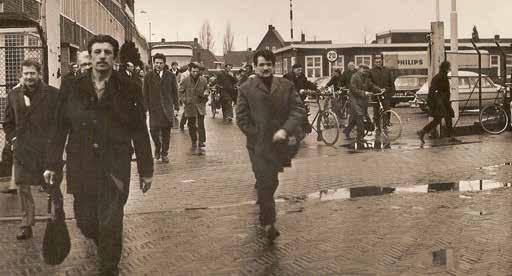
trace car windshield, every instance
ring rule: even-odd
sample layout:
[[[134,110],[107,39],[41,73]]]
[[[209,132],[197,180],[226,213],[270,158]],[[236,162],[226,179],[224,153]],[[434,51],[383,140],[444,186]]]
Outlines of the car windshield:
[[[413,77],[404,77],[402,78],[397,78],[395,84],[395,86],[400,87],[418,87],[422,86],[425,82],[425,79],[421,78]]]

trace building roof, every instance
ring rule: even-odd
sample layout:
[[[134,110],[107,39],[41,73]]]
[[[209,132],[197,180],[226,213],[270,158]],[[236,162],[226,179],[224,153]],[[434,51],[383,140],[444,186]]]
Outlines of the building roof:
[[[241,67],[243,64],[252,62],[251,61],[253,52],[251,51],[229,51],[231,52],[227,52],[224,56],[224,63],[227,64],[231,64],[235,67]]]
[[[377,33],[376,36],[381,36],[390,34],[395,33],[429,33],[432,31],[428,29],[392,29],[379,33]]]

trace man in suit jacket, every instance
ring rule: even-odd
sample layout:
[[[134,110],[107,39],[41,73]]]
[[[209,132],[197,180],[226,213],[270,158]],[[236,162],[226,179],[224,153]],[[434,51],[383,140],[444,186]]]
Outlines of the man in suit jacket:
[[[169,162],[168,154],[170,143],[170,134],[174,118],[174,109],[179,110],[177,91],[177,83],[174,74],[164,69],[166,57],[162,54],[158,53],[153,57],[154,70],[145,75],[144,82],[143,94],[146,108],[149,112],[149,119],[151,136],[155,147],[155,151],[154,156],[155,160],[160,160],[165,163]]]
[[[247,137],[247,147],[256,181],[257,195],[260,208],[260,223],[264,228],[271,243],[280,234],[275,227],[276,218],[275,203],[273,196],[278,184],[278,173],[282,171],[285,166],[290,166],[292,153],[288,151],[288,138],[296,134],[306,116],[305,110],[293,83],[283,78],[273,76],[273,69],[276,60],[274,54],[268,50],[262,50],[254,53],[253,60],[257,76],[249,78],[239,89],[236,121],[238,126]]]
[[[46,162],[45,181],[51,184],[54,174],[61,169],[63,151],[66,143],[66,165],[67,191],[73,195],[74,199],[73,207],[77,225],[83,234],[95,242],[99,258],[99,275],[118,275],[118,264],[121,258],[124,209],[129,193],[130,187],[132,153],[135,151],[140,184],[140,188],[144,194],[150,189],[153,175],[153,163],[149,135],[147,129],[142,99],[134,83],[113,71],[113,63],[119,51],[118,41],[107,35],[96,35],[89,41],[88,46],[93,65],[92,69],[77,78],[75,82],[61,88],[62,97],[57,112],[58,116],[55,129],[49,143],[48,157]]]
[[[14,180],[19,189],[19,196],[21,204],[22,216],[21,230],[16,238],[20,240],[32,238],[32,228],[34,224],[35,206],[30,187],[44,184],[43,174],[45,166],[47,143],[49,138],[50,128],[55,122],[54,112],[58,102],[58,89],[47,85],[41,81],[41,65],[37,61],[28,59],[22,62],[22,84],[8,93],[8,97],[5,120],[3,126],[6,136],[6,140],[14,144],[14,163],[15,171]]]
[[[185,104],[184,112],[188,121],[188,127],[192,145],[192,154],[199,154],[201,148],[205,147],[206,137],[204,123],[204,119],[206,112],[206,103],[208,99],[207,81],[205,77],[200,76],[200,66],[193,62],[190,66],[190,75],[181,82],[179,90],[181,101]],[[199,137],[199,143],[198,140],[198,135]]]

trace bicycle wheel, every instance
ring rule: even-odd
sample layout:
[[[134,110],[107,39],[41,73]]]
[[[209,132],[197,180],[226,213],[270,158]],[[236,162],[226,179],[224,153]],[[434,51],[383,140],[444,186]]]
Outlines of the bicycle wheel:
[[[509,123],[509,119],[505,110],[501,106],[497,105],[490,106],[484,107],[479,116],[480,123],[482,127],[487,133],[494,134],[500,134],[506,130]]]
[[[384,136],[388,142],[392,142],[398,139],[401,135],[403,128],[402,122],[400,116],[395,111],[391,110],[386,110],[381,113],[379,119],[378,126],[381,129]]]
[[[320,129],[319,130],[321,137],[325,144],[330,146],[334,145],[337,141],[339,137],[339,123],[337,117],[333,112],[329,111],[323,111],[317,120],[320,120],[319,125]]]

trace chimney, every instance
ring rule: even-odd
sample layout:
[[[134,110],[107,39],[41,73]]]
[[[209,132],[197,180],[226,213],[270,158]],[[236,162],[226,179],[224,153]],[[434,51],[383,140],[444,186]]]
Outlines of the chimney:
[[[274,30],[275,29],[273,25],[268,25],[268,29],[270,30]]]
[[[304,43],[306,42],[306,38],[304,33],[301,33],[301,42]]]
[[[165,41],[165,38],[161,38],[161,42],[164,43],[165,43],[166,39]]]
[[[252,51],[252,48],[248,48],[247,51],[250,52]]]

